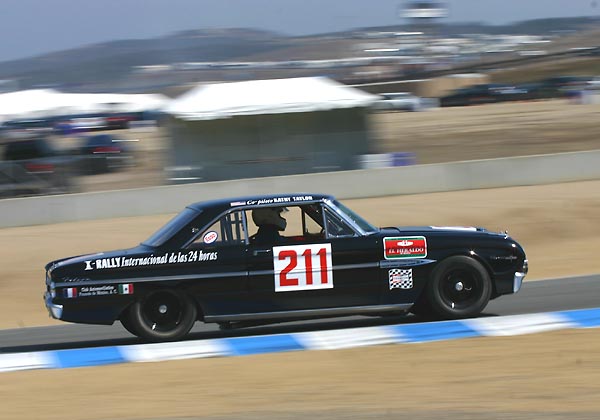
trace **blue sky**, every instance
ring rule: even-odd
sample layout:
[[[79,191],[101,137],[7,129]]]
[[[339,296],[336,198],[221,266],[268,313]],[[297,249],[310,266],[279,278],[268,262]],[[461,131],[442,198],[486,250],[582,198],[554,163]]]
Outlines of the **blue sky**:
[[[155,37],[187,29],[242,27],[267,29],[292,35],[328,32],[360,27],[397,24],[401,22],[396,12],[404,0],[1,0],[0,8],[0,62],[109,40]],[[498,24],[542,17],[589,16],[600,14],[600,0],[448,0],[449,22],[476,21]]]

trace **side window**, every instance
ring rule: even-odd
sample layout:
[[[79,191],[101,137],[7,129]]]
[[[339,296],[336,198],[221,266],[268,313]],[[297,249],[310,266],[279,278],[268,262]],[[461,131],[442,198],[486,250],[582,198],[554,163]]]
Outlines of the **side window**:
[[[324,223],[323,219],[322,208],[320,204],[312,204],[302,207],[303,213],[303,231],[305,235],[315,237],[324,235]]]
[[[325,207],[325,216],[327,231],[329,237],[334,237],[355,236],[354,230],[347,224],[337,215],[329,209]]]
[[[278,207],[267,207],[265,215],[265,208],[260,208],[251,210],[247,210],[248,230],[251,238],[258,233],[260,222],[269,225],[278,226],[279,235],[283,237],[293,237],[302,236],[303,232],[302,227],[302,212],[299,206],[282,206]],[[277,220],[284,219],[283,225],[277,225]],[[273,223],[268,223],[271,218]],[[273,211],[275,213],[267,213]],[[285,229],[281,229],[284,225]]]
[[[238,245],[245,244],[246,240],[245,225],[245,219],[242,210],[224,215],[213,224],[202,232],[189,247],[196,248],[210,246],[219,246]]]
[[[321,206],[317,204],[299,206],[270,206],[260,207],[246,211],[246,216],[248,221],[247,225],[250,243],[258,245],[271,245],[292,243],[313,240],[323,237],[324,225]]]

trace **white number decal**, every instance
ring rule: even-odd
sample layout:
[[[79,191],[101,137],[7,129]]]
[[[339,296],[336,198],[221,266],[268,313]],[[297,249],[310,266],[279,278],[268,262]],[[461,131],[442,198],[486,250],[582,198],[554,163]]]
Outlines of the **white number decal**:
[[[331,251],[331,243],[323,244],[288,246],[273,247],[275,292],[321,289],[333,288],[333,281]]]

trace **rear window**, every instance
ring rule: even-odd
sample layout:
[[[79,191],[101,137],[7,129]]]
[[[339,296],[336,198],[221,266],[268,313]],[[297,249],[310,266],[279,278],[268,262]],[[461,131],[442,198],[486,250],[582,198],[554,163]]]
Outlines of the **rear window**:
[[[7,144],[5,147],[4,156],[4,160],[24,160],[41,158],[53,155],[53,151],[47,143],[41,139],[35,140],[26,140]]]
[[[113,141],[113,137],[109,135],[99,135],[95,136],[92,136],[87,138],[86,143],[87,146],[92,147],[103,146],[107,146],[112,145]]]

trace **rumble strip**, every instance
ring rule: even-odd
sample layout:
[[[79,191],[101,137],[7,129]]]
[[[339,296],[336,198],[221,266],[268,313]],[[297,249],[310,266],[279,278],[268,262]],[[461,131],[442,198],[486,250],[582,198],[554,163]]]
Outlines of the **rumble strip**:
[[[508,336],[543,332],[571,328],[600,328],[600,308],[591,309],[472,319],[467,320],[395,325],[259,336],[186,341],[168,343],[148,344],[20,353],[0,354],[0,372],[36,369],[55,369],[94,366],[133,362],[152,362],[181,359],[213,357],[238,356],[265,353],[306,350],[327,350],[386,344],[417,343],[483,336]]]

